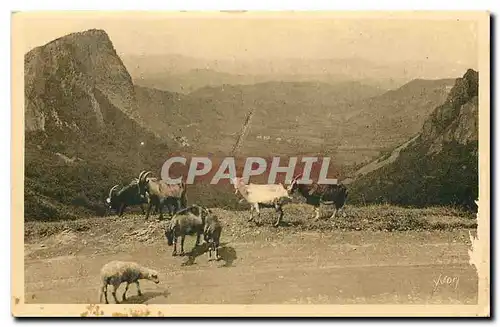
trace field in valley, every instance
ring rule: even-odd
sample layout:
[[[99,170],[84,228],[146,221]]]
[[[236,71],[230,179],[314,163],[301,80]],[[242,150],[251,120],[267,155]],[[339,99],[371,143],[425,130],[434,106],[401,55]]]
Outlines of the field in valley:
[[[313,304],[394,303],[419,304],[427,303],[444,304],[477,304],[477,277],[474,269],[468,262],[469,232],[475,233],[476,221],[474,215],[450,207],[414,208],[402,208],[386,205],[358,207],[346,206],[345,216],[330,220],[326,211],[324,220],[316,221],[311,220],[312,207],[297,204],[286,207],[283,225],[277,228],[270,226],[274,219],[274,210],[263,210],[260,226],[247,222],[249,211],[229,211],[214,209],[224,223],[220,261],[209,261],[203,244],[184,257],[173,257],[163,235],[164,221],[145,221],[142,215],[128,214],[120,218],[113,216],[54,222],[25,222],[25,295],[27,303],[98,303],[99,269],[110,260],[131,260],[159,270],[161,282],[157,285],[147,281],[140,282],[144,295],[139,297],[134,286],[130,287],[127,303],[283,304]],[[194,246],[194,236],[186,239],[186,252]],[[121,298],[123,285],[116,295]]]

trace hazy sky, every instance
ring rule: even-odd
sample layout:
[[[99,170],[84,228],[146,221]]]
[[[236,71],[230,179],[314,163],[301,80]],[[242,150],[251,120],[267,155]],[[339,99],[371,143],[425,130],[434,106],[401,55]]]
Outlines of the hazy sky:
[[[474,21],[451,19],[446,20],[368,19],[338,19],[312,15],[278,20],[266,18],[241,19],[247,14],[219,14],[220,19],[196,18],[163,17],[159,14],[123,16],[106,14],[76,15],[31,16],[25,25],[23,32],[26,51],[69,33],[82,31],[93,28],[104,29],[110,37],[119,55],[146,54],[178,54],[209,58],[234,58],[238,59],[299,57],[316,58],[336,58],[355,57],[367,59],[376,62],[387,62],[413,60],[427,60],[436,62],[459,63],[477,67],[477,48],[476,39],[477,27]]]

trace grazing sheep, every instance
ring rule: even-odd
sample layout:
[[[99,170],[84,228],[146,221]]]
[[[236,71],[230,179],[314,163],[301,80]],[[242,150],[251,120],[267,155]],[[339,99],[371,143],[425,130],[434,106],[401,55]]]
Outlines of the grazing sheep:
[[[203,231],[205,241],[208,245],[209,255],[209,260],[213,259],[212,258],[212,251],[215,251],[216,260],[220,260],[219,251],[218,253],[220,242],[220,238],[222,230],[222,226],[217,216],[213,214],[210,210],[206,209],[208,210],[208,215],[205,220],[205,223]]]
[[[128,290],[129,284],[134,283],[137,285],[138,295],[141,296],[142,294],[139,283],[139,279],[145,279],[150,280],[157,284],[159,283],[158,272],[154,270],[142,266],[134,262],[112,261],[103,266],[101,270],[101,285],[99,291],[99,303],[102,303],[102,296],[104,295],[106,304],[108,304],[107,293],[108,284],[113,286],[112,294],[116,303],[119,303],[116,297],[116,292],[119,286],[124,282],[126,282],[126,287],[122,297],[122,301],[126,300],[126,293]]]
[[[166,229],[165,234],[169,246],[174,246],[172,254],[173,256],[177,256],[177,239],[181,238],[181,251],[180,256],[184,255],[184,241],[186,234],[191,236],[196,234],[196,240],[195,247],[199,245],[201,234],[203,234],[206,216],[210,213],[207,209],[197,205],[192,205],[179,211],[173,216]],[[180,214],[186,212],[185,216]],[[196,210],[197,214],[192,213]]]

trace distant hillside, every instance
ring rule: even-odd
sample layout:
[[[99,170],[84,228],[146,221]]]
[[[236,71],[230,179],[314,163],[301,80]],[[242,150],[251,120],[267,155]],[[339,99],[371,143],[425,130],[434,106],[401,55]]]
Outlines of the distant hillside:
[[[357,82],[373,89],[379,94],[388,89],[387,85],[381,81],[362,79],[354,81],[344,76],[333,73],[313,75],[309,74],[305,75],[301,74],[231,74],[208,69],[193,69],[187,72],[175,74],[158,72],[147,74],[140,74],[134,77],[134,84],[141,86],[153,88],[167,91],[187,94],[205,87],[219,87],[223,85],[249,85],[270,82],[300,82],[323,83],[335,85],[341,83]]]
[[[440,80],[414,80],[395,90],[391,90],[380,96],[367,99],[352,107],[352,113],[341,126],[342,137],[349,140],[353,139],[353,144],[359,146],[369,144],[376,144],[381,147],[391,148],[405,141],[420,131],[425,120],[435,107],[445,102],[447,97],[456,79],[442,79]]]
[[[140,114],[148,126],[158,134],[167,137],[185,137],[191,149],[227,153],[233,146],[246,116],[251,109],[254,113],[249,131],[240,150],[242,154],[285,154],[328,153],[340,164],[350,164],[374,158],[381,150],[387,150],[403,142],[418,131],[432,109],[444,102],[454,80],[414,81],[396,90],[381,94],[380,90],[357,82],[341,82],[334,84],[315,82],[269,82],[252,85],[224,85],[216,87],[204,87],[186,95],[137,86],[136,91]]]
[[[396,160],[357,179],[351,184],[352,202],[387,202],[401,204],[419,205],[440,204],[452,204],[464,206],[473,209],[477,208],[474,202],[478,195],[478,73],[470,68],[462,78],[458,79],[449,94],[446,101],[435,109],[426,120],[418,136],[401,152]]]
[[[203,86],[215,86],[225,84],[251,84],[269,81],[302,82],[316,81],[328,83],[356,81],[383,89],[395,89],[412,80],[420,79],[455,78],[468,68],[462,64],[454,63],[432,62],[428,60],[409,62],[375,63],[364,59],[354,58],[313,59],[303,58],[262,58],[253,60],[233,59],[209,59],[170,54],[158,55],[127,55],[122,58],[135,83],[139,85],[177,92],[187,92]],[[182,90],[179,85],[183,86]]]
[[[105,195],[110,186],[137,175],[143,163],[156,160],[151,154],[167,148],[166,144],[176,145],[172,140],[160,139],[141,125],[143,121],[139,114],[135,92],[130,76],[115,51],[107,34],[100,30],[90,30],[85,32],[71,34],[34,49],[25,55],[25,176],[25,219],[50,218],[61,216],[71,217],[78,213],[103,212]],[[80,209],[67,210],[73,205]],[[146,146],[139,148],[140,142],[144,142]]]

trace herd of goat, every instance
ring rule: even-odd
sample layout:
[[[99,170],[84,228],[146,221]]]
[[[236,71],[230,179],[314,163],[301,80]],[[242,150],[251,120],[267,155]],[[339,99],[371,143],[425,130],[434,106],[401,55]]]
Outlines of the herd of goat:
[[[177,240],[180,239],[180,255],[184,255],[184,240],[186,235],[196,235],[195,247],[199,245],[202,235],[208,247],[210,261],[214,250],[216,259],[220,260],[219,249],[222,226],[217,216],[209,209],[196,204],[187,205],[186,184],[182,182],[178,184],[169,184],[162,180],[151,176],[151,171],[142,171],[138,178],[134,179],[127,185],[119,189],[119,185],[113,185],[106,200],[109,209],[115,210],[120,217],[127,206],[139,205],[148,220],[153,206],[161,219],[163,215],[163,206],[167,206],[171,218],[165,229],[165,236],[169,246],[173,246],[172,256],[177,256]],[[277,184],[246,184],[242,177],[236,177],[231,180],[235,190],[235,196],[239,193],[244,198],[239,201],[246,201],[250,206],[250,222],[254,217],[254,210],[260,218],[260,208],[274,208],[279,215],[273,226],[278,226],[283,218],[283,206],[292,200],[292,195],[296,190],[305,198],[307,203],[315,207],[315,219],[319,219],[319,209],[321,204],[334,205],[335,210],[330,218],[334,218],[337,212],[344,206],[348,192],[345,186],[341,184],[301,184],[296,182],[300,176],[296,176],[289,185]],[[103,266],[101,273],[101,283],[99,287],[99,302],[104,298],[109,304],[107,296],[108,286],[112,286],[112,293],[115,303],[119,303],[115,293],[122,282],[127,284],[122,296],[122,301],[126,299],[126,294],[130,284],[136,283],[139,297],[141,293],[139,285],[139,279],[147,279],[159,284],[158,272],[133,262],[113,261]],[[147,204],[147,211],[142,207]]]
[[[127,206],[139,205],[148,220],[153,207],[161,220],[163,216],[163,207],[167,206],[171,219],[165,233],[169,246],[174,245],[173,255],[177,254],[176,244],[179,237],[181,241],[181,254],[183,254],[184,235],[197,235],[196,245],[198,245],[202,233],[209,246],[210,256],[213,248],[218,258],[218,250],[221,226],[218,220],[208,209],[196,204],[187,205],[187,193],[186,184],[182,181],[177,184],[170,184],[158,178],[151,176],[151,171],[142,171],[137,178],[133,179],[129,184],[119,189],[120,185],[113,185],[106,200],[109,209],[115,210],[120,217]],[[306,199],[306,203],[315,207],[315,219],[319,218],[319,211],[320,205],[334,205],[334,211],[330,218],[334,218],[338,211],[344,207],[348,192],[344,184],[303,184],[297,183],[299,176],[294,178],[289,185],[277,184],[246,184],[242,177],[236,177],[231,180],[235,190],[235,195],[239,194],[243,197],[240,201],[246,201],[250,206],[250,216],[249,221],[254,221],[254,210],[260,219],[260,208],[274,208],[279,215],[273,226],[279,226],[283,218],[283,205],[292,202],[292,194],[297,191]],[[145,212],[144,205],[148,205]]]
[[[239,201],[246,201],[250,206],[250,216],[249,221],[253,220],[255,210],[260,217],[260,208],[275,208],[278,213],[278,218],[274,225],[278,227],[283,217],[283,206],[292,200],[291,195],[297,191],[305,198],[307,204],[314,206],[315,214],[315,219],[319,219],[319,211],[320,205],[334,205],[334,211],[330,218],[334,218],[339,210],[343,208],[348,194],[347,188],[342,184],[319,184],[315,182],[308,184],[296,183],[300,175],[294,178],[290,184],[285,187],[283,184],[246,184],[242,177],[236,177],[231,180],[235,190],[235,196],[239,193],[244,198]],[[126,207],[138,205],[148,220],[152,208],[155,207],[155,212],[159,214],[159,218],[163,219],[163,208],[166,204],[170,217],[183,208],[187,208],[187,193],[186,184],[182,181],[177,184],[170,184],[156,177],[151,177],[151,171],[142,171],[138,178],[134,178],[129,184],[119,189],[120,185],[114,185],[110,190],[106,202],[109,210],[114,210],[121,217]],[[144,205],[147,205],[147,211],[144,210]]]

